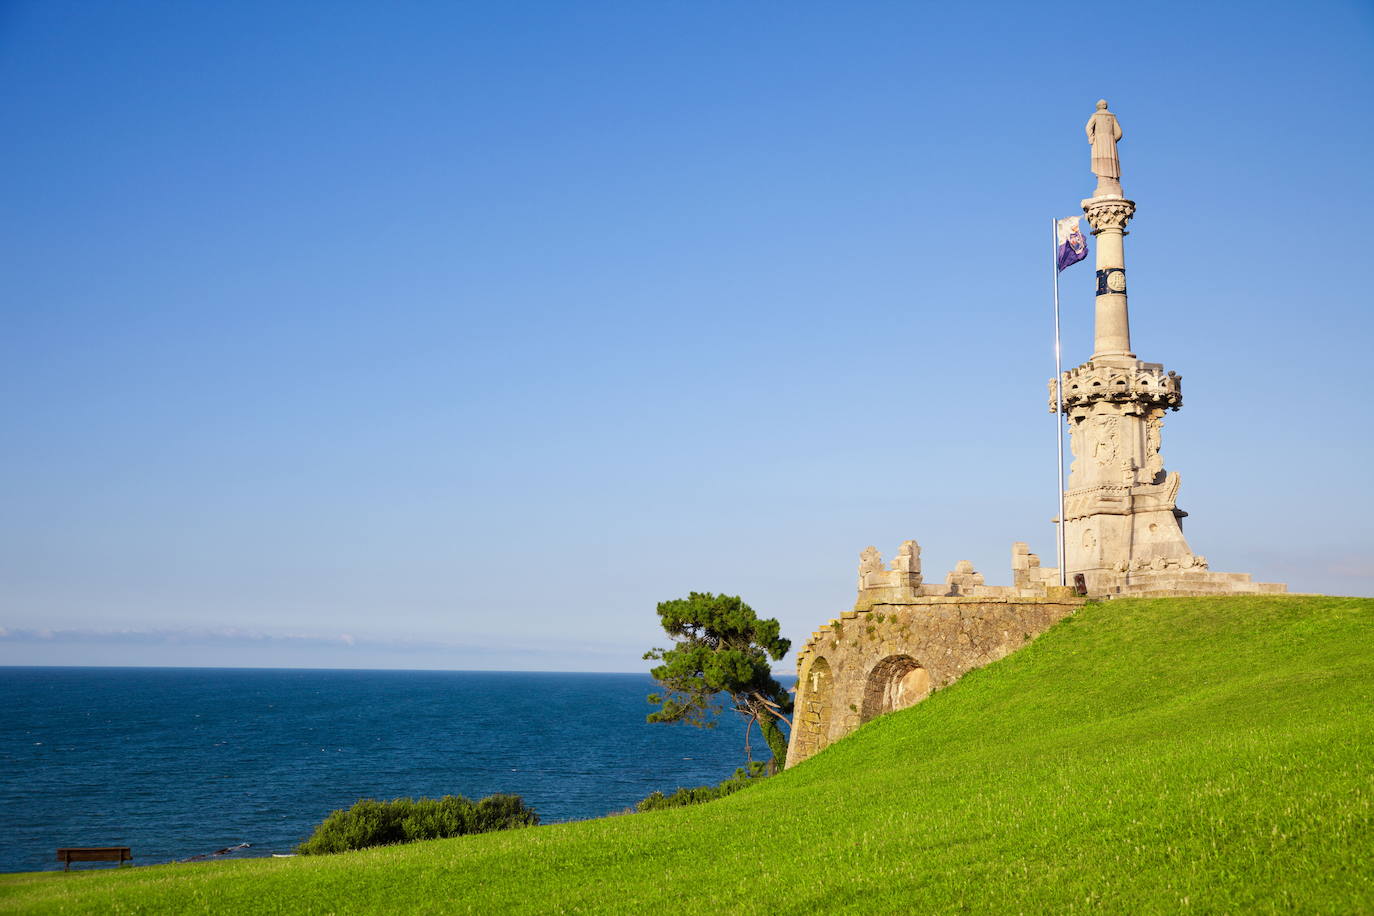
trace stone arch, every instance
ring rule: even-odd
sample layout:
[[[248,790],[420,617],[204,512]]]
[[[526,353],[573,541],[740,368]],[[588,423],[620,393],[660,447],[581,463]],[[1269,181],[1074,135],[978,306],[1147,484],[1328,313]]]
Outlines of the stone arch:
[[[833,718],[834,678],[830,663],[823,657],[817,657],[810,664],[798,684],[798,707],[794,712],[794,726],[796,733],[795,753],[789,757],[789,764],[805,759],[823,749],[829,742],[829,735]]]
[[[866,681],[860,722],[866,722],[878,716],[913,705],[928,696],[933,688],[928,671],[909,655],[892,655],[881,660],[870,672]]]

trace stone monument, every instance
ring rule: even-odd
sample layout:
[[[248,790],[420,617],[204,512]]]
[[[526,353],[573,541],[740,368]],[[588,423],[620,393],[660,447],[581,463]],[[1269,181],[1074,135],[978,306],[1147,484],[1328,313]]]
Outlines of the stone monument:
[[[1248,575],[1209,572],[1206,559],[1193,553],[1183,535],[1181,520],[1188,515],[1176,506],[1181,476],[1165,470],[1160,448],[1165,414],[1182,408],[1181,376],[1159,364],[1140,361],[1131,348],[1123,238],[1137,206],[1123,195],[1117,144],[1123,137],[1122,127],[1103,99],[1085,127],[1091,150],[1091,165],[1098,182],[1093,196],[1080,203],[1097,241],[1094,351],[1089,361],[1062,374],[1063,408],[1070,432],[1072,461],[1065,496],[1065,547],[1068,581],[1082,573],[1090,595],[1267,592],[1285,592],[1284,585],[1253,583]],[[1055,380],[1050,381],[1050,411],[1057,410]]]
[[[1056,384],[1063,381],[1063,410],[1070,430],[1073,461],[1065,497],[1066,569],[1070,583],[1082,574],[1089,597],[1283,592],[1284,585],[1253,583],[1248,575],[1211,572],[1184,540],[1177,500],[1179,473],[1166,471],[1160,449],[1164,415],[1182,407],[1181,377],[1158,364],[1140,361],[1131,349],[1123,241],[1136,204],[1123,196],[1117,145],[1124,131],[1104,99],[1086,126],[1097,190],[1082,205],[1097,240],[1096,265],[1095,346],[1091,359],[1050,382],[1050,410],[1057,410]],[[1011,546],[1012,585],[989,585],[969,561],[959,561],[941,582],[925,582],[919,543],[907,539],[889,567],[875,545],[860,553],[855,606],[816,630],[797,652],[798,686],[787,764],[792,767],[875,717],[916,703],[971,671],[1014,652],[1080,607],[1086,598],[1059,584],[1059,569],[1043,567],[1024,541]]]

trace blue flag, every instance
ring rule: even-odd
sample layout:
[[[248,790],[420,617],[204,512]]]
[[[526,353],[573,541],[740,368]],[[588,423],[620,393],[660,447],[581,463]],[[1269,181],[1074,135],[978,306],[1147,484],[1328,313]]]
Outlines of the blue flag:
[[[1076,216],[1056,220],[1057,256],[1057,266],[1059,271],[1086,258],[1087,254],[1087,243],[1079,225],[1081,218]]]

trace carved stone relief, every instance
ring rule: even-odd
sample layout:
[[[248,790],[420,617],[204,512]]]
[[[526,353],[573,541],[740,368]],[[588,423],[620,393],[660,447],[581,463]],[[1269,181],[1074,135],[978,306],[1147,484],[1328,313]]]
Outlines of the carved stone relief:
[[[1161,433],[1164,410],[1154,407],[1146,418],[1146,436],[1145,461],[1146,481],[1150,483],[1159,483],[1164,473],[1164,463],[1160,453],[1161,443]]]
[[[1084,434],[1078,424],[1070,424],[1070,450],[1072,458],[1070,465],[1069,472],[1071,480],[1075,480],[1079,471],[1079,459],[1081,451],[1080,438]]]
[[[1092,456],[1100,468],[1105,468],[1116,461],[1118,450],[1118,422],[1116,417],[1099,415],[1090,420],[1091,425]]]

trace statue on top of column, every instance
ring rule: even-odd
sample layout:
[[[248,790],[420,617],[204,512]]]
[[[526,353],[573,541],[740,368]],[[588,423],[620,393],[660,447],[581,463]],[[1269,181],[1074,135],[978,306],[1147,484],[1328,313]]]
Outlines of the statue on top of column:
[[[1093,196],[1121,195],[1120,178],[1120,168],[1116,145],[1124,134],[1115,115],[1109,111],[1106,99],[1097,101],[1097,109],[1086,124],[1085,130],[1092,148],[1091,155],[1092,171],[1098,178],[1098,184]]]

